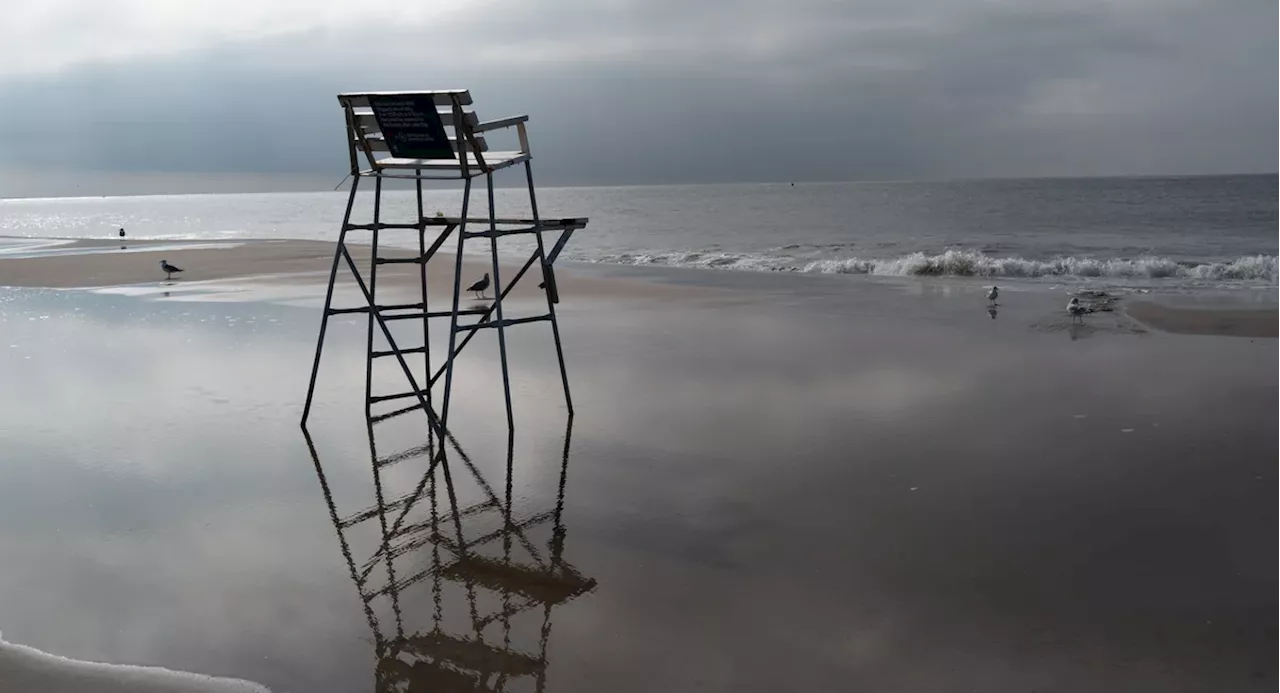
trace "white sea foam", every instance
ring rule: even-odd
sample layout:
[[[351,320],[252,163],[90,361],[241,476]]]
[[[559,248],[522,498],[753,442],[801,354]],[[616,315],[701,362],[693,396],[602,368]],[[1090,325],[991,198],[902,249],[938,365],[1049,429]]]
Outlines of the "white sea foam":
[[[610,264],[635,265],[646,265],[716,269],[764,271],[798,271],[802,267],[796,265],[795,260],[785,257],[717,252],[673,252],[671,253],[628,253],[580,258],[586,261]]]
[[[72,243],[74,241],[67,239],[52,239],[36,238],[6,237],[0,236],[0,256],[16,256],[20,254],[50,249]]]
[[[19,259],[53,256],[87,255],[150,252],[197,250],[225,250],[244,246],[244,242],[175,242],[140,244],[135,243],[130,248],[128,243],[122,242],[126,247],[122,249],[117,245],[103,245],[83,246],[67,245],[72,241],[58,241],[56,242],[35,243],[13,247],[0,247],[0,255],[6,258]],[[271,241],[258,241],[264,244]]]
[[[155,667],[110,664],[71,659],[51,654],[29,647],[0,640],[0,691],[7,693],[270,693],[269,689],[258,684],[237,679],[213,677]]]
[[[1046,260],[1027,259],[1019,257],[995,257],[971,251],[951,250],[938,254],[915,253],[887,259],[841,258],[810,260],[798,260],[792,257],[749,254],[686,252],[621,254],[598,257],[595,261],[615,264],[668,266],[719,269],[898,276],[996,277],[1025,278],[1111,278],[1153,280],[1170,279],[1200,282],[1261,281],[1275,283],[1277,279],[1277,257],[1267,255],[1247,256],[1228,261],[1195,263],[1160,257],[1116,258],[1063,257]]]

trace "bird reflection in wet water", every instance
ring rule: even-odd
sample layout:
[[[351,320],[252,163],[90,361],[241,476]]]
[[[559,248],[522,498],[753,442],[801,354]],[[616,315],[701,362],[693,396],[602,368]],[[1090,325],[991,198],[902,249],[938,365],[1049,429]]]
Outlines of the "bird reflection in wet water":
[[[564,557],[566,530],[562,521],[573,418],[566,425],[557,496],[553,506],[517,513],[513,506],[514,437],[508,436],[504,490],[497,492],[450,433],[442,440],[433,432],[426,443],[394,454],[379,456],[374,430],[385,418],[367,420],[376,503],[356,513],[340,513],[310,434],[303,430],[338,539],[372,632],[376,657],[375,690],[379,693],[418,691],[504,691],[513,687],[545,691],[548,665],[547,654],[553,608],[594,590],[596,581],[579,573]],[[406,495],[385,497],[389,467],[416,463],[426,471]],[[352,548],[353,534],[380,535],[370,557],[359,564]],[[530,637],[513,642],[513,622],[517,622],[514,632]]]

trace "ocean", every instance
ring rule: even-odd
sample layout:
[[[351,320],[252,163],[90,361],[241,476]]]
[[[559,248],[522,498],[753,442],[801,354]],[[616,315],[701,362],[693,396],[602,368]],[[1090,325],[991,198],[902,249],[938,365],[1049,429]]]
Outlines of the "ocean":
[[[574,235],[561,258],[577,262],[684,267],[726,271],[771,271],[859,275],[999,278],[1003,282],[1071,283],[1092,288],[1265,289],[1277,286],[1277,175],[981,180],[922,182],[795,183],[622,187],[539,188],[539,209],[544,217],[587,216],[590,226]],[[25,254],[51,238],[111,239],[122,226],[132,239],[218,240],[237,239],[335,239],[348,193],[328,192],[21,199],[0,200],[1,254]],[[412,190],[385,191],[383,221],[411,221],[415,210]],[[456,214],[461,200],[458,190],[435,189],[425,195],[426,212]],[[524,188],[504,188],[495,194],[499,214],[526,215],[527,201]],[[417,245],[408,233],[385,232],[383,243]],[[360,193],[356,216],[368,216],[373,195]],[[472,198],[473,211],[485,209],[484,189]],[[528,247],[504,238],[504,250],[516,253]],[[487,251],[482,241],[473,241],[466,252]]]

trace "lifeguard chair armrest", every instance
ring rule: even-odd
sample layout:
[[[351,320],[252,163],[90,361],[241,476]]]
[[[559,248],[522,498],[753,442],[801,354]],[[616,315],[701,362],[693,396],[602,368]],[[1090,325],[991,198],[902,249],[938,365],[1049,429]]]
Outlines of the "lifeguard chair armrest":
[[[496,129],[510,127],[528,120],[528,115],[522,115],[483,122],[473,127],[473,132],[479,133]]]

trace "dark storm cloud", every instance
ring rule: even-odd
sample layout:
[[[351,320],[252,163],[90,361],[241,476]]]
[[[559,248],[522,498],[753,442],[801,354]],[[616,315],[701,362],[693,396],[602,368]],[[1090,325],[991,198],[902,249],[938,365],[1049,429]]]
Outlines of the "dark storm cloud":
[[[107,63],[0,82],[0,167],[30,166],[53,170],[342,174],[345,164],[336,91],[466,85],[476,94],[482,118],[527,111],[542,180],[584,183],[1271,171],[1276,164],[1276,4],[1258,2],[1143,2],[1041,3],[939,2],[680,3],[664,0],[646,3],[540,3],[432,27],[321,31],[207,48],[173,57]]]

